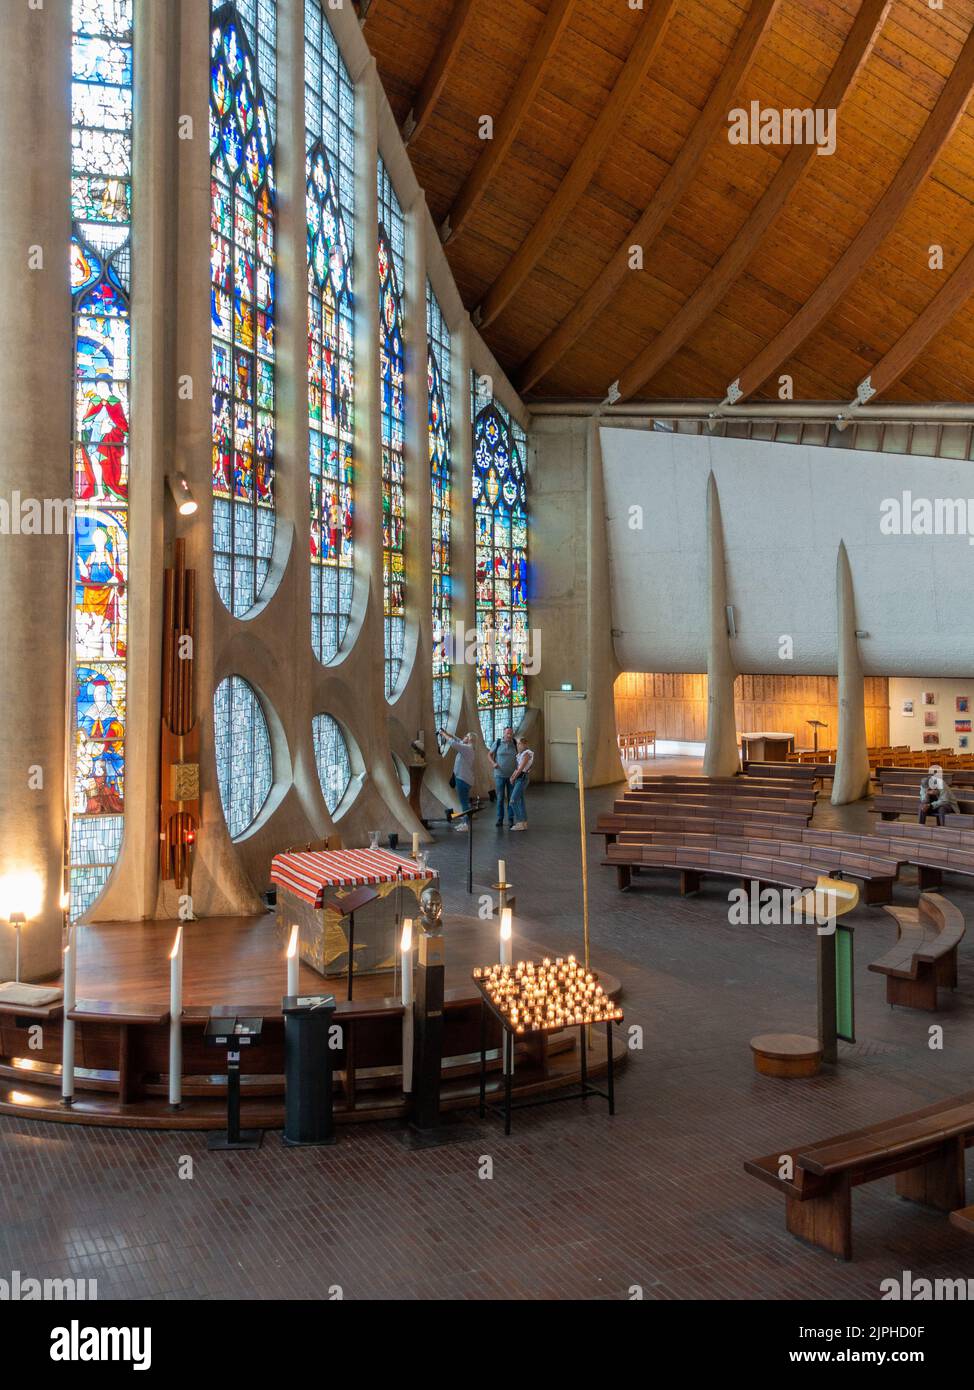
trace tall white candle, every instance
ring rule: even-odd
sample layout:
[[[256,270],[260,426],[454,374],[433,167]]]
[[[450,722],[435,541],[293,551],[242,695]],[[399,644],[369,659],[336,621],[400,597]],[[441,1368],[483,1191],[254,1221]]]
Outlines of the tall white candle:
[[[70,1104],[74,1095],[75,1034],[76,1023],[68,1018],[68,1014],[76,1005],[76,949],[74,929],[69,924],[67,930],[67,943],[64,953],[63,1011],[62,1034],[62,1098],[66,1104]]]
[[[512,960],[512,911],[508,906],[501,911],[500,934],[500,963],[510,965]]]
[[[298,950],[299,926],[294,924],[291,931],[287,953],[287,975],[286,992],[289,997],[296,997],[299,993],[300,956]]]
[[[404,918],[400,946],[401,974],[401,995],[403,1007],[402,1050],[403,1093],[410,1094],[412,1087],[413,1041],[413,982],[412,959],[412,931],[413,923],[411,918]]]
[[[501,885],[506,883],[506,862],[503,860],[498,860],[498,881]]]
[[[183,954],[183,927],[179,926],[170,955],[170,1035],[169,1058],[169,1102],[171,1106],[181,1106],[182,1092],[182,1035],[181,1031]]]
[[[420,837],[419,832],[413,832],[412,837],[412,854],[414,858],[418,856],[420,851]]]

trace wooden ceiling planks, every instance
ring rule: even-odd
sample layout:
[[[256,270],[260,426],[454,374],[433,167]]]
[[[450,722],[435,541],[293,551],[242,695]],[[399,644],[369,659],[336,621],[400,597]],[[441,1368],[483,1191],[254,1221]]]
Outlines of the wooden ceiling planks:
[[[447,42],[462,0],[374,0],[364,30],[399,122],[413,109],[423,117],[409,150],[467,307],[483,306],[481,331],[507,371],[544,397],[601,399],[615,380],[628,398],[722,396],[736,365],[749,395],[775,398],[777,370],[794,376],[796,396],[850,400],[858,382],[891,357],[895,369],[882,392],[886,399],[974,399],[974,320],[961,266],[974,244],[974,117],[966,116],[974,0],[954,0],[941,12],[912,0],[779,0],[754,54],[733,82],[746,25],[758,25],[756,0],[679,0],[638,82],[620,84],[649,21],[666,11],[666,0],[648,0],[643,13],[609,0],[471,0],[459,42]],[[719,102],[745,106],[753,99],[765,107],[824,105],[839,109],[843,140],[834,157],[816,158],[812,147],[734,146],[720,137]],[[640,237],[647,235],[645,270],[619,275],[620,253]],[[926,249],[936,240],[944,245],[944,270],[929,270]],[[485,113],[493,116],[494,140],[480,139],[477,123]]]

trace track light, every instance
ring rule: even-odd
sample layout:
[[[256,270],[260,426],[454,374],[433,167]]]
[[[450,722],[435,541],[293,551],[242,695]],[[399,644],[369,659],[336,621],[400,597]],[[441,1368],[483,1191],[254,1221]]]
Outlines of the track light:
[[[198,510],[198,506],[187,479],[184,473],[178,472],[168,475],[168,483],[179,514],[185,516],[193,515]]]

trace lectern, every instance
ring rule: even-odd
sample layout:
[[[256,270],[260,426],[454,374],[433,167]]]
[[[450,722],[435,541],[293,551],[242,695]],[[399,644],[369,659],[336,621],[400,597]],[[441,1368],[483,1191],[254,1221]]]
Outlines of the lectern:
[[[260,1147],[263,1135],[261,1130],[240,1131],[240,1065],[241,1049],[259,1040],[262,1029],[262,1017],[211,1016],[207,1022],[204,1036],[207,1045],[226,1048],[227,1054],[227,1134],[215,1133],[209,1137],[208,1148],[212,1150],[236,1150],[255,1149]]]

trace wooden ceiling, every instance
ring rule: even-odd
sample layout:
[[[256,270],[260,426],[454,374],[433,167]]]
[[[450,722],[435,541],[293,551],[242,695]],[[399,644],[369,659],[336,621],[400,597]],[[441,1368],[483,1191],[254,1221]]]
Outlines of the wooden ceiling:
[[[974,0],[945,0],[940,10],[921,0],[645,0],[642,10],[616,0],[362,0],[366,36],[463,297],[500,362],[527,399],[604,399],[617,381],[622,400],[721,399],[779,399],[779,376],[791,376],[795,400],[851,401],[868,378],[873,402],[974,401]],[[836,153],[820,157],[812,145],[731,144],[727,113],[756,101],[764,109],[819,107],[836,110]],[[629,267],[632,245],[643,247],[643,268]],[[485,115],[493,119],[493,140],[479,137]],[[934,246],[942,247],[943,266],[930,268]]]

